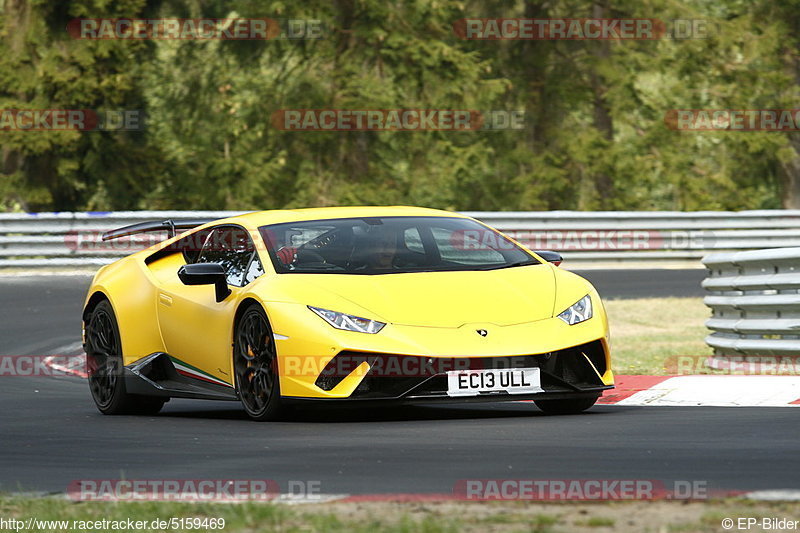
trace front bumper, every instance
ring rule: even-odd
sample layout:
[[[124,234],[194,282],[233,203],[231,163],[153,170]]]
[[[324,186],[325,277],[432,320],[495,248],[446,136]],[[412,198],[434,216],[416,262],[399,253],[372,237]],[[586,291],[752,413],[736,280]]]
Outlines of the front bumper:
[[[346,398],[332,398],[338,401],[357,401],[380,400],[413,401],[441,400],[462,402],[509,401],[529,399],[550,399],[598,396],[605,390],[613,388],[613,384],[604,383],[604,378],[609,372],[605,343],[600,340],[546,354],[498,357],[442,358],[345,351],[332,358],[319,373],[314,384],[323,391],[336,395],[349,388],[354,375],[359,382]],[[511,394],[501,391],[456,398],[448,395],[447,370],[507,369],[539,368],[542,392],[531,394]],[[288,397],[295,399],[319,399],[319,397]]]

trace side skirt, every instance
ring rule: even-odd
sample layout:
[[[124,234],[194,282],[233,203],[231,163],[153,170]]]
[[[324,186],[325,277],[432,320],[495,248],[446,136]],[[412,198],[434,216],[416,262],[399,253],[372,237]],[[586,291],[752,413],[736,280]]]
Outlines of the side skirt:
[[[127,392],[132,394],[181,398],[238,401],[239,398],[234,388],[221,382],[216,383],[210,378],[206,378],[196,371],[187,371],[188,367],[172,358],[168,354],[159,352],[150,355],[136,362],[124,367],[124,376]]]

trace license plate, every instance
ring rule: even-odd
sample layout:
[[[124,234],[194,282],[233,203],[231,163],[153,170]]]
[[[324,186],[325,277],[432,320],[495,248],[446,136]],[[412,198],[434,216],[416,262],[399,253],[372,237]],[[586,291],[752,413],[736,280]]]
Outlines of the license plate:
[[[540,368],[527,368],[525,369],[494,369],[463,371],[451,371],[447,372],[448,382],[448,396],[454,397],[461,396],[475,396],[481,393],[488,393],[505,391],[509,394],[526,394],[543,392],[540,383]]]

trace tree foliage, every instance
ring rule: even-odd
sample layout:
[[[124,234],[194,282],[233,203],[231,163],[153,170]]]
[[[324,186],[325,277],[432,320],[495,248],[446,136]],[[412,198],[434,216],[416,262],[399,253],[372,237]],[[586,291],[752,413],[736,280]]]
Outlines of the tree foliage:
[[[797,34],[800,1],[742,0],[402,0],[352,0],[289,2],[274,0],[0,0],[0,109],[141,109],[147,114],[145,131],[0,131],[0,210],[51,210],[176,209],[260,209],[357,204],[411,204],[460,210],[635,209],[738,209],[800,207],[800,140],[795,133],[674,131],[663,120],[668,109],[794,109],[800,82]],[[314,19],[324,23],[323,39],[250,41],[198,40],[82,40],[70,38],[66,23],[78,17],[184,17]],[[713,30],[707,38],[622,41],[537,41],[464,40],[453,31],[454,20],[483,17],[704,19]],[[280,109],[461,109],[525,111],[525,127],[519,131],[295,132],[275,129],[270,116]]]

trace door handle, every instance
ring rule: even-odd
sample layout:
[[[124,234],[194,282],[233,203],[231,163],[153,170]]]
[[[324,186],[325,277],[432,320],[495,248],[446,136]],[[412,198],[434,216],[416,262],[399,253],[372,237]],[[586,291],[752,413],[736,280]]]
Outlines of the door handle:
[[[159,303],[168,307],[172,306],[172,297],[166,294],[160,292],[159,297]]]

